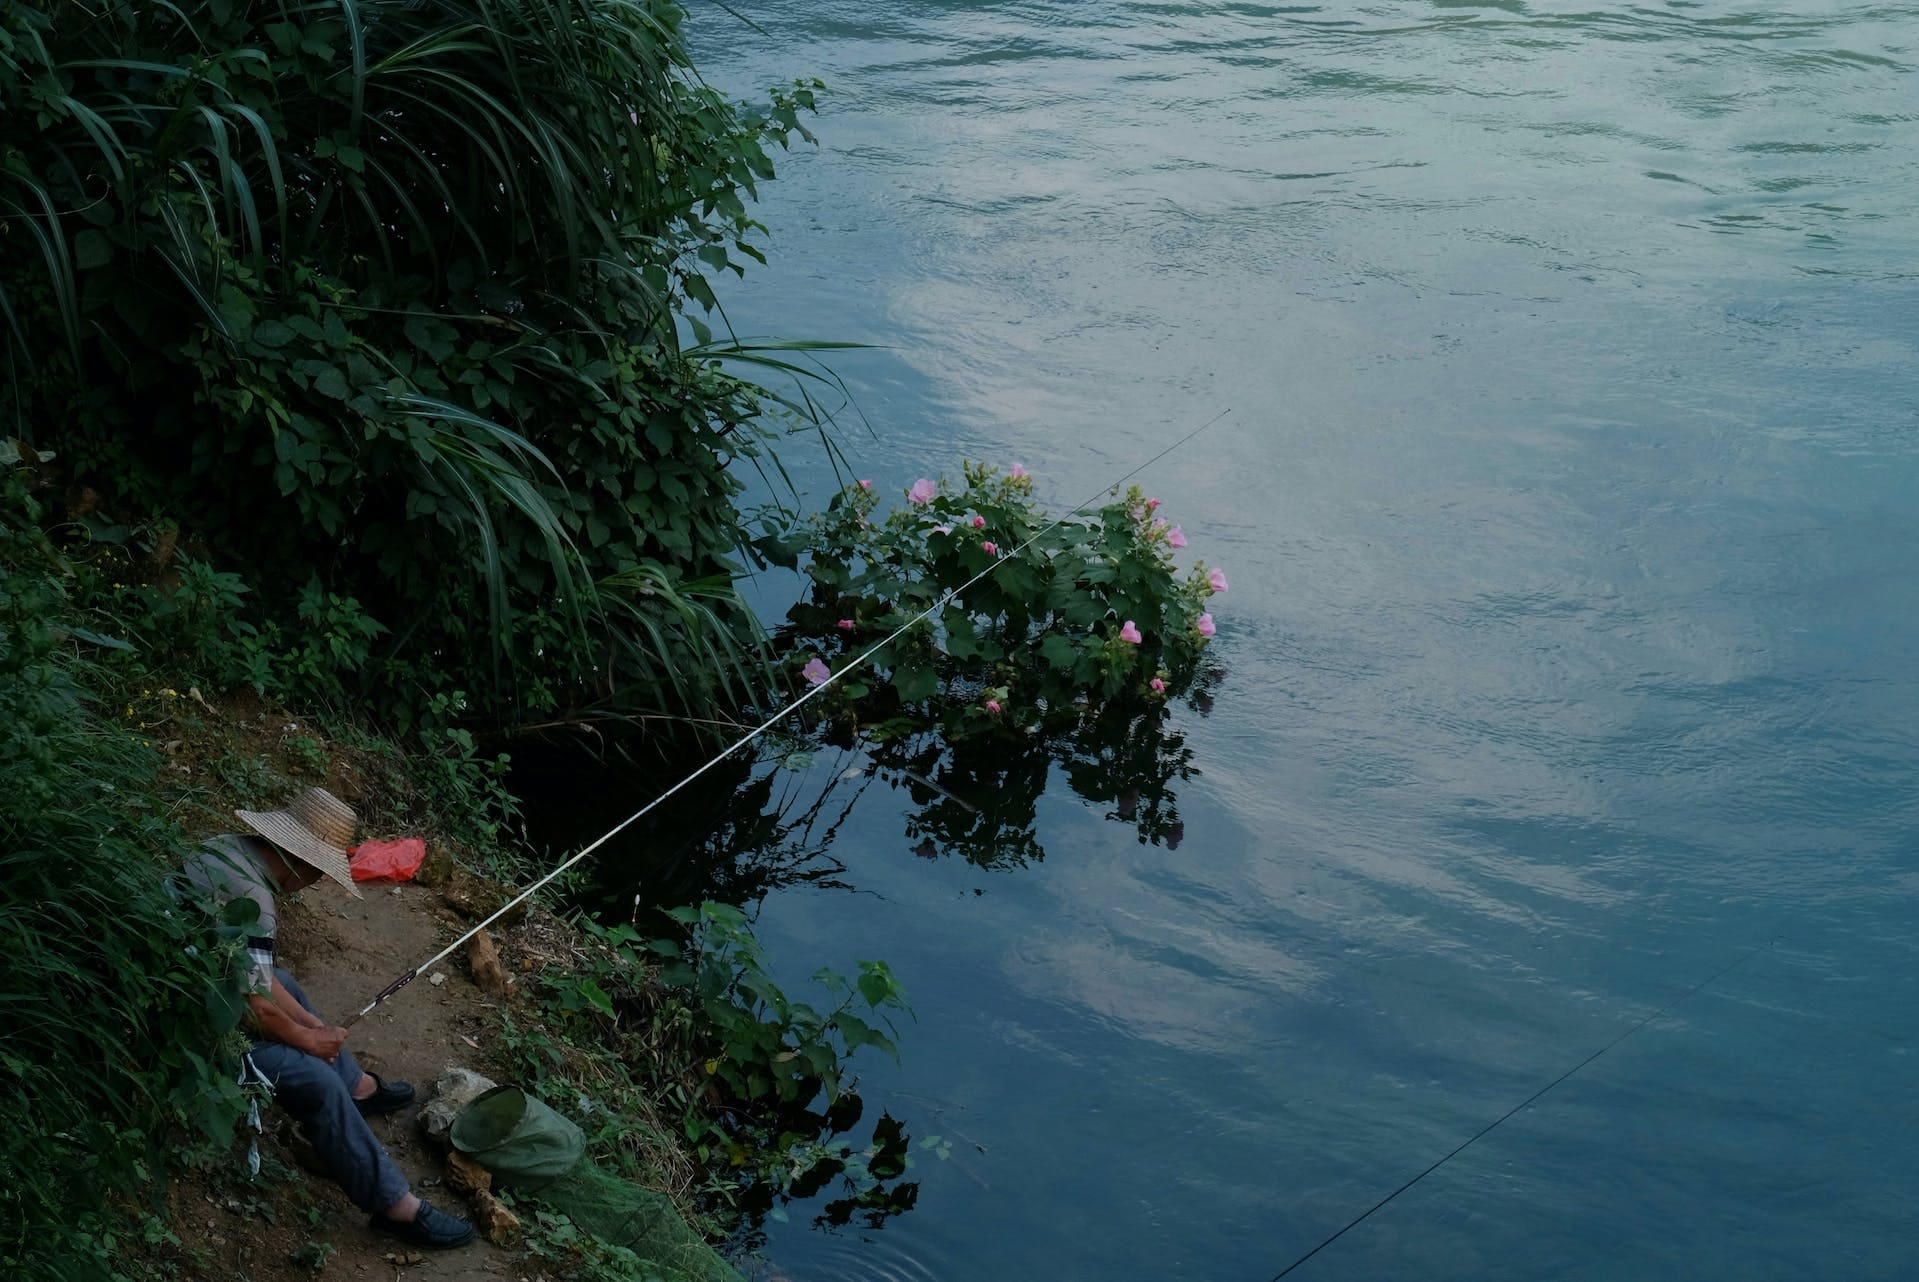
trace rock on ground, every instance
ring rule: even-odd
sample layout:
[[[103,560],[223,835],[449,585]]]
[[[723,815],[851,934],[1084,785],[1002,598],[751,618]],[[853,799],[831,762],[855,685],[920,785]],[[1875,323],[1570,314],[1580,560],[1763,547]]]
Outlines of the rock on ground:
[[[462,1109],[480,1095],[498,1085],[493,1080],[472,1070],[450,1065],[436,1081],[432,1098],[421,1111],[419,1121],[426,1134],[433,1139],[446,1142],[453,1123]]]

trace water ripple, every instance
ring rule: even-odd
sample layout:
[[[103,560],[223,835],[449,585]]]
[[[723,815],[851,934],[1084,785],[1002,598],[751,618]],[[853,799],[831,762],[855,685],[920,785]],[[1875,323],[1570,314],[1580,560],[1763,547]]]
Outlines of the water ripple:
[[[820,155],[795,154],[767,196],[775,262],[728,306],[756,329],[883,342],[846,369],[880,438],[860,447],[874,474],[921,475],[962,456],[1023,459],[1049,498],[1143,458],[1171,431],[1230,404],[1234,418],[1152,477],[1195,546],[1232,575],[1216,654],[1230,667],[1211,717],[1183,719],[1202,773],[1181,791],[1182,847],[1142,847],[1064,798],[1047,798],[1045,865],[934,896],[921,870],[847,858],[868,895],[853,903],[769,902],[762,925],[810,968],[819,939],[849,939],[902,972],[921,1015],[884,1082],[962,1102],[990,1151],[964,1172],[929,1164],[920,1209],[869,1241],[781,1231],[773,1252],[796,1277],[1258,1278],[1745,947],[1785,935],[1775,953],[1648,1030],[1341,1243],[1323,1276],[1503,1279],[1826,1275],[1831,1223],[1846,1222],[1851,1275],[1910,1276],[1910,1068],[1919,725],[1918,336],[1917,3],[1558,6],[1538,0],[1373,0],[1357,5],[1105,0],[922,1],[885,7],[768,1],[769,47],[738,39],[706,69],[743,92],[805,72],[830,80]],[[847,843],[895,849],[899,816],[863,810]]]

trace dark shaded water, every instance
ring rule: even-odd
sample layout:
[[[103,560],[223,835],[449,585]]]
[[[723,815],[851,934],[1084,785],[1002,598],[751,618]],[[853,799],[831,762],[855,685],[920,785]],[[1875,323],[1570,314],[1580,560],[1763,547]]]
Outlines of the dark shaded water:
[[[1311,1278],[1899,1278],[1919,1275],[1919,1096],[1915,1096],[1919,862],[1919,579],[1919,273],[1919,5],[1800,1],[1591,8],[1549,4],[781,3],[751,6],[767,37],[703,14],[708,76],[738,91],[805,73],[832,83],[819,152],[790,158],[767,203],[775,264],[728,304],[741,331],[888,343],[840,363],[880,436],[858,446],[862,472],[889,490],[972,457],[1025,462],[1054,499],[1071,499],[1226,406],[1234,415],[1148,478],[1200,552],[1232,575],[1217,652],[1230,669],[1212,715],[1180,717],[1200,775],[1179,788],[1185,837],[1175,851],[1057,786],[1037,810],[1043,861],[996,869],[914,854],[906,789],[870,786],[826,842],[824,818],[787,852],[856,891],[793,887],[763,900],[760,932],[794,971],[884,956],[916,998],[902,1066],[870,1065],[868,1100],[955,1142],[947,1161],[919,1155],[920,1207],[874,1234],[773,1224],[768,1256],[791,1279],[1263,1279],[1578,1059],[1755,945],[1778,942],[1521,1114],[1293,1275]],[[800,803],[871,781],[824,757],[777,782]]]

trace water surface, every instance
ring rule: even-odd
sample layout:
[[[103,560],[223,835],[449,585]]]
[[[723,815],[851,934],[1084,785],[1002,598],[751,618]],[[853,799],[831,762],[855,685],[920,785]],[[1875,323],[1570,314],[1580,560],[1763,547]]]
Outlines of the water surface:
[[[902,1066],[869,1065],[868,1102],[955,1142],[947,1161],[919,1155],[920,1206],[875,1232],[773,1223],[766,1256],[791,1279],[1264,1279],[1564,1069],[1750,949],[1776,942],[1485,1138],[1294,1274],[1303,1278],[1909,1278],[1919,1271],[1919,1103],[1915,1103],[1919,552],[1918,4],[1800,0],[1624,6],[1396,0],[1350,5],[777,1],[749,7],[765,36],[702,12],[703,69],[739,93],[802,74],[830,82],[819,151],[789,158],[764,207],[775,262],[727,302],[741,331],[886,343],[839,363],[879,435],[856,445],[861,471],[889,490],[972,457],[1024,462],[1054,500],[1073,500],[1224,407],[1233,415],[1147,478],[1201,553],[1229,571],[1217,653],[1230,670],[1211,715],[1180,714],[1200,775],[1181,787],[1177,850],[1056,786],[1038,811],[1044,861],[996,869],[913,852],[902,789],[868,788],[829,843],[843,889],[790,888],[760,905],[760,932],[793,972],[884,956],[916,999]],[[823,759],[791,787],[824,789],[843,763]]]

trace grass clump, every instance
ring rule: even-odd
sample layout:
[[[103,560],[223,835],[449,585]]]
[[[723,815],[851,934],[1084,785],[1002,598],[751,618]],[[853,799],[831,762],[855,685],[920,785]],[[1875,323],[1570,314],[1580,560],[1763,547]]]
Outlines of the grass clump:
[[[110,671],[93,657],[113,650],[77,618],[63,561],[34,525],[38,511],[19,472],[0,470],[0,1273],[10,1277],[82,1277],[107,1273],[125,1235],[150,1222],[130,1212],[164,1166],[163,1145],[186,1127],[217,1139],[229,1136],[245,1102],[232,1076],[218,1067],[220,1041],[237,1025],[240,1007],[221,940],[181,912],[163,882],[187,844],[183,831],[158,804],[152,786],[163,762],[152,741],[125,728]]]
[[[763,258],[749,206],[814,103],[811,83],[734,103],[704,84],[689,61],[679,0],[376,0],[310,5],[104,0],[78,19],[69,5],[29,1],[0,8],[0,117],[10,122],[0,190],[0,415],[122,518],[197,548],[182,609],[246,592],[249,617],[221,639],[249,683],[309,707],[347,703],[403,731],[431,720],[430,699],[454,688],[470,692],[469,720],[488,727],[611,716],[697,716],[745,702],[765,685],[751,620],[732,588],[743,528],[733,499],[780,429],[781,400],[733,373],[798,374],[792,345],[755,349],[712,333],[713,280]]]

